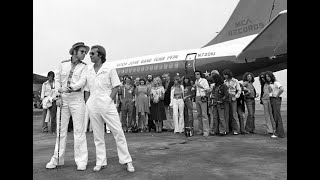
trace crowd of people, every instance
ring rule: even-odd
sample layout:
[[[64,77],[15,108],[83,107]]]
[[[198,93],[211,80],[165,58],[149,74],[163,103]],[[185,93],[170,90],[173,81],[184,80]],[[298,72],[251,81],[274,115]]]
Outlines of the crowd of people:
[[[48,75],[48,80],[42,86],[41,97],[43,109],[43,121],[42,130],[48,133],[48,122],[51,121],[51,133],[58,133],[53,157],[45,168],[52,169],[64,164],[64,157],[69,120],[73,121],[75,156],[75,160],[79,170],[85,170],[88,159],[86,136],[85,132],[89,129],[93,130],[97,161],[93,171],[99,171],[106,166],[106,152],[104,138],[104,131],[111,131],[116,141],[120,164],[126,164],[128,172],[135,172],[132,163],[132,159],[129,153],[124,132],[155,132],[160,133],[165,130],[177,133],[185,133],[187,129],[193,132],[194,126],[193,103],[195,102],[197,111],[198,129],[197,135],[208,136],[234,134],[232,135],[255,133],[255,98],[260,97],[253,86],[254,75],[247,71],[243,76],[242,83],[235,79],[231,70],[225,69],[221,74],[216,70],[212,70],[211,74],[204,78],[202,72],[198,70],[194,71],[194,76],[179,76],[177,73],[171,81],[169,73],[154,76],[137,77],[133,80],[128,74],[119,78],[115,69],[105,64],[106,53],[104,47],[97,45],[91,47],[90,58],[94,65],[89,67],[82,61],[90,48],[81,42],[73,45],[69,52],[71,56],[70,60],[61,61],[56,81],[54,72],[50,71]],[[259,79],[261,87],[260,102],[263,106],[267,132],[271,134],[272,138],[285,137],[281,114],[281,95],[285,89],[270,70],[259,74]],[[245,108],[248,112],[245,123]]]
[[[153,132],[161,133],[163,129],[169,131],[176,133],[183,133],[186,127],[193,129],[193,101],[196,104],[199,134],[204,136],[234,134],[232,135],[255,133],[255,99],[260,97],[253,85],[254,79],[254,75],[248,71],[244,74],[241,82],[234,78],[231,70],[227,69],[220,74],[217,70],[213,70],[209,76],[203,79],[201,71],[195,71],[194,77],[181,77],[176,75],[171,82],[169,73],[157,76],[147,75],[146,79],[143,77],[137,77],[134,81],[127,75],[120,77],[122,84],[119,88],[117,101],[116,102],[121,119],[124,132],[132,132],[133,127],[138,127],[139,132]],[[280,137],[284,137],[284,133],[280,110],[281,106],[281,95],[284,90],[279,81],[276,81],[275,77],[271,71],[261,73],[259,77],[261,88],[260,101],[264,108],[264,114],[268,133],[270,133],[272,138]],[[245,109],[247,109],[247,117],[245,117]],[[194,83],[191,79],[195,79]]]

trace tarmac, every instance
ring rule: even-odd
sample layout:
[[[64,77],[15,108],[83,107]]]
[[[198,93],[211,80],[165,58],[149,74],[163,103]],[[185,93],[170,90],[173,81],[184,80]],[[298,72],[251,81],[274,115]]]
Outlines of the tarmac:
[[[266,129],[266,125],[263,114],[263,106],[256,100],[255,126],[257,134],[214,136],[205,137],[198,135],[186,138],[183,134],[175,134],[172,132],[167,132],[157,133],[153,132],[145,133],[125,133],[129,150],[133,160],[133,164],[135,168],[135,173],[126,172],[126,166],[119,163],[117,154],[115,141],[112,134],[105,134],[107,153],[107,167],[98,172],[92,171],[95,164],[95,149],[92,132],[86,132],[88,151],[89,155],[87,167],[86,171],[77,171],[74,159],[73,133],[68,132],[65,159],[65,164],[57,169],[45,169],[46,164],[50,159],[53,154],[56,135],[49,133],[44,133],[41,131],[42,117],[42,110],[34,109],[33,118],[33,179],[38,180],[42,180],[51,179],[55,180],[62,179],[74,180],[79,179],[106,179],[159,180],[167,179],[172,180],[185,179],[208,180],[206,179],[229,180],[235,179],[240,180],[260,180],[287,179],[287,102],[285,98],[282,102],[281,112],[286,135],[285,138],[271,138]],[[195,120],[194,124],[197,131],[198,123],[195,112],[194,116]]]

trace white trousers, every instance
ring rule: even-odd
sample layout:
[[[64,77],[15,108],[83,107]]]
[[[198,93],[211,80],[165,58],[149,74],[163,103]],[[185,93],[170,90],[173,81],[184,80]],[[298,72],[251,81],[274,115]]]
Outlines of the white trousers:
[[[104,122],[109,127],[114,137],[116,142],[117,150],[118,155],[120,164],[124,164],[133,161],[129,153],[126,139],[123,131],[118,112],[117,111],[116,106],[111,98],[107,95],[103,96],[95,95],[90,95],[89,100],[88,98],[87,104],[90,120],[92,123],[93,133],[94,137],[94,141],[96,148],[96,165],[100,165],[102,166],[107,165],[106,149],[105,145],[104,132]]]
[[[62,94],[63,103],[61,113],[61,123],[60,136],[59,165],[64,165],[64,158],[66,146],[67,134],[67,130],[70,117],[71,115],[73,120],[74,136],[74,155],[77,166],[87,165],[88,158],[87,143],[86,138],[84,121],[85,117],[85,104],[84,99],[83,92],[74,92],[70,93]],[[54,154],[51,159],[51,162],[57,166],[58,155],[59,133],[60,110],[58,110],[57,123],[57,134],[55,147]]]
[[[174,130],[174,132],[183,132],[184,126],[184,103],[183,99],[173,99],[172,105],[173,111]]]

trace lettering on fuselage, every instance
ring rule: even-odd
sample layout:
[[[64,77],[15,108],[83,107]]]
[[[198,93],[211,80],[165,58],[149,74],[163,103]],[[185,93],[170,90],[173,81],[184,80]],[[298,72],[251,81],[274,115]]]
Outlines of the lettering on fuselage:
[[[198,58],[201,57],[203,58],[204,57],[214,56],[215,54],[215,52],[207,52],[203,53],[198,53],[197,56]]]
[[[178,59],[179,56],[177,55],[167,55],[169,56],[156,57],[152,59],[152,58],[145,59],[139,60],[132,60],[128,62],[123,62],[116,64],[116,68],[120,68],[126,66],[136,65],[140,65],[149,64],[153,62],[161,62],[170,61]]]
[[[228,35],[231,36],[237,35],[248,32],[253,31],[259,29],[261,29],[265,27],[264,23],[260,22],[261,23],[254,23],[248,18],[249,19],[244,19],[237,22],[235,22],[235,29],[228,31]]]

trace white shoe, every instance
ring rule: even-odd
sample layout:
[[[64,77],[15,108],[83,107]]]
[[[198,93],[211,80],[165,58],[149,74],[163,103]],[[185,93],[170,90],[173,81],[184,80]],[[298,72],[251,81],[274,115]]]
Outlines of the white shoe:
[[[238,135],[238,133],[237,132],[233,132],[233,135]]]
[[[127,163],[127,170],[130,172],[134,172],[135,170],[132,164],[132,162],[128,162],[130,163]]]
[[[112,132],[109,130],[108,129],[106,133],[109,134]]]
[[[86,165],[81,165],[83,166],[78,166],[77,169],[78,171],[82,171],[86,170]]]
[[[277,136],[273,134],[271,137],[272,138],[277,138]]]
[[[46,166],[47,169],[53,169],[57,167],[58,166],[54,165],[51,161],[47,163]]]
[[[95,172],[102,170],[100,169],[107,167],[105,166],[96,165],[93,169],[93,171],[97,171]]]

